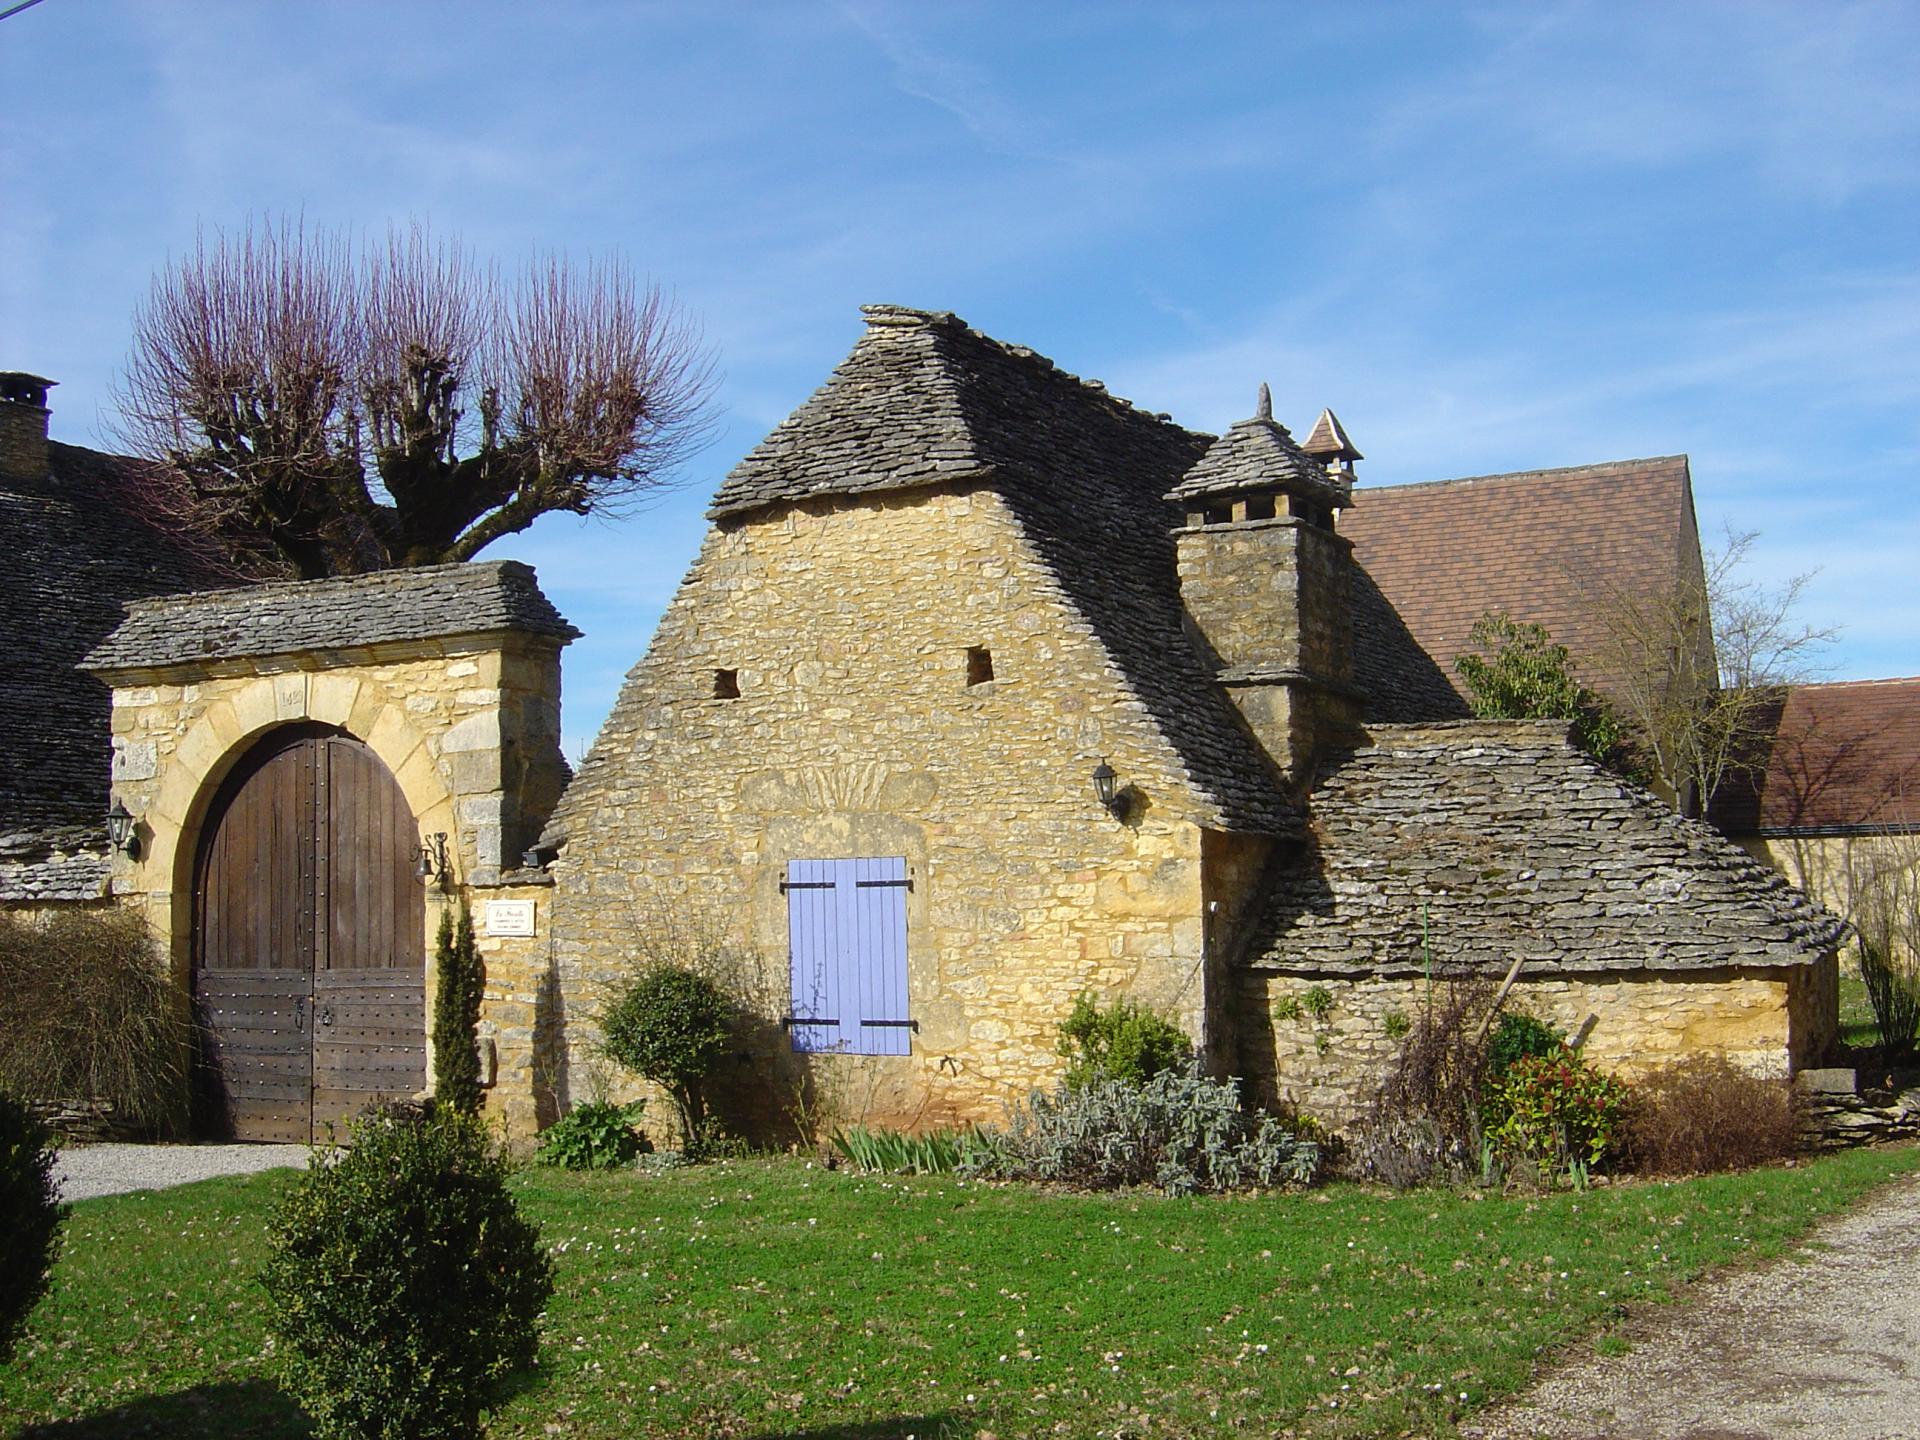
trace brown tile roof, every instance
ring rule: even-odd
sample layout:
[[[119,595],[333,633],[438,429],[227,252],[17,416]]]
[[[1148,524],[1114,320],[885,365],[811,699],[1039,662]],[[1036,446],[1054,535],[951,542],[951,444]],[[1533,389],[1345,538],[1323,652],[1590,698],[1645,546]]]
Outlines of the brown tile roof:
[[[1687,456],[1681,455],[1358,490],[1339,520],[1339,531],[1354,542],[1354,554],[1457,690],[1455,663],[1477,618],[1491,609],[1543,626],[1572,653],[1587,682],[1605,692],[1610,677],[1591,659],[1603,646],[1604,628],[1594,595],[1609,586],[1633,592],[1672,584],[1700,566]]]
[[[1732,834],[1854,832],[1887,826],[1920,827],[1920,677],[1793,686],[1770,718],[1768,750],[1757,770],[1722,787],[1713,807],[1714,822]]]

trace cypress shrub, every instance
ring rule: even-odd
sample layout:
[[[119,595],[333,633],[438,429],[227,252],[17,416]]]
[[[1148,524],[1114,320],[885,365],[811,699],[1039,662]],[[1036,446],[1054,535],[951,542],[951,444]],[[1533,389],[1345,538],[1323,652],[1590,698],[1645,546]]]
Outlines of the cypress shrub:
[[[464,898],[459,905],[457,921],[451,911],[443,909],[436,945],[436,989],[432,1029],[436,1102],[464,1114],[477,1114],[483,1102],[477,1032],[485,975],[484,966],[477,949],[470,910]]]

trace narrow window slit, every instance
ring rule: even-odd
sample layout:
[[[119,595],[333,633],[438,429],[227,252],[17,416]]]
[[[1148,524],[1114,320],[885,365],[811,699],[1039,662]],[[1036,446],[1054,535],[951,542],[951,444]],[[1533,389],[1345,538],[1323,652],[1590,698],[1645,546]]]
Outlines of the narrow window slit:
[[[740,695],[737,669],[721,668],[714,671],[713,698],[720,699],[738,699]]]
[[[969,647],[967,651],[967,686],[974,686],[991,681],[995,678],[991,650],[985,647]]]

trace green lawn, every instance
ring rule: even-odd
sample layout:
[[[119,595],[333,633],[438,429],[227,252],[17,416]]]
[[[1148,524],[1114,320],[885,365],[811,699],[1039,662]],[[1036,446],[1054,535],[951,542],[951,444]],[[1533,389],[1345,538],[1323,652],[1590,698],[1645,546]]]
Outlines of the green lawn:
[[[1865,982],[1858,976],[1843,973],[1839,979],[1838,1038],[1842,1044],[1857,1050],[1873,1049],[1881,1043]]]
[[[1401,1195],[1342,1185],[1307,1194],[1200,1200],[1080,1195],[824,1172],[787,1159],[742,1161],[648,1177],[525,1172],[513,1182],[556,1250],[561,1281],[547,1320],[543,1367],[493,1421],[495,1436],[944,1436],[1273,1434],[1443,1434],[1460,1411],[1522,1385],[1541,1350],[1589,1333],[1600,1346],[1629,1304],[1662,1303],[1703,1267],[1782,1250],[1812,1221],[1920,1162],[1907,1148],[1847,1153],[1792,1168],[1679,1183],[1606,1186],[1580,1195],[1498,1198],[1438,1191]],[[267,1206],[289,1177],[284,1172],[77,1205],[56,1290],[13,1366],[0,1373],[0,1429],[62,1436],[304,1434],[299,1415],[272,1384],[257,1272]]]

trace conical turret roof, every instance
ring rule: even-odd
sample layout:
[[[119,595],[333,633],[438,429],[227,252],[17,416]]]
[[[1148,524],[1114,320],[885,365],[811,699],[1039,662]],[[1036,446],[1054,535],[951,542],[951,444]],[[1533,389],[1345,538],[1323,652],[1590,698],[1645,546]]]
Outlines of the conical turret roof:
[[[1269,390],[1263,383],[1259,410],[1255,415],[1232,425],[1207,451],[1165,498],[1177,502],[1250,493],[1287,493],[1319,499],[1334,507],[1349,503],[1350,489],[1293,439],[1287,428],[1272,418]]]

